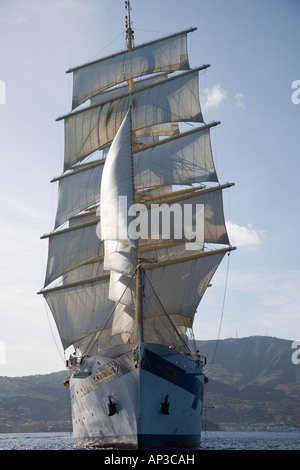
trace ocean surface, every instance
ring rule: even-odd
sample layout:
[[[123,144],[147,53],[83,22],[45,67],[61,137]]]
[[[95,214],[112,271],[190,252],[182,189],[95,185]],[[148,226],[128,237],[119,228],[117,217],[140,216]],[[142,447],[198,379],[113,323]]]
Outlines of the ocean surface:
[[[198,450],[300,450],[300,432],[221,432],[203,431],[201,437],[201,444]],[[0,434],[0,450],[78,450],[79,448],[74,446],[72,435],[66,432],[52,433],[14,433]]]

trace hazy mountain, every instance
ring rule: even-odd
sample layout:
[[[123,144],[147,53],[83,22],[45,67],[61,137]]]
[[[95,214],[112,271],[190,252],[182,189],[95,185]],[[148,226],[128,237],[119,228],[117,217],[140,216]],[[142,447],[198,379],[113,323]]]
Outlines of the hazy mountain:
[[[288,427],[300,429],[300,365],[293,364],[292,359],[293,349],[291,349],[292,341],[270,337],[255,336],[238,339],[229,339],[218,341],[197,341],[200,352],[207,357],[207,364],[204,371],[209,380],[205,388],[204,417],[218,423],[222,429],[238,427]]]
[[[70,426],[70,405],[69,390],[63,386],[63,382],[68,376],[67,371],[63,371],[44,375],[38,375],[19,377],[0,377],[0,432],[17,432],[55,430],[69,430]]]
[[[204,415],[204,426],[214,423],[223,429],[252,427],[264,429],[277,426],[288,427],[300,430],[300,366],[292,363],[292,341],[268,337],[253,336],[239,339],[229,339],[217,341],[197,341],[200,353],[208,358],[205,373],[210,381],[205,386]],[[62,384],[67,377],[67,371],[49,374],[20,377],[0,377],[0,432],[60,430],[70,431],[70,406],[69,391]]]

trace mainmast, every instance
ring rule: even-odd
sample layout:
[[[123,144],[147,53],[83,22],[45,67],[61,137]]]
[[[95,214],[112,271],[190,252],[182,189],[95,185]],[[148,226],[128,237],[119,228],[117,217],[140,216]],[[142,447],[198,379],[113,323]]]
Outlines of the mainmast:
[[[131,50],[133,46],[134,36],[134,32],[132,28],[131,27],[131,19],[130,15],[131,9],[130,4],[130,0],[125,0],[125,7],[128,12],[128,16],[127,14],[125,18],[126,19],[125,23],[126,27],[126,33],[127,49],[130,50]]]
[[[134,32],[131,26],[132,26],[131,18],[130,14],[131,10],[130,4],[130,0],[125,0],[125,7],[128,12],[128,16],[127,14],[125,18],[126,34],[126,38],[127,48],[130,52],[132,50],[134,38]],[[128,82],[129,90],[130,94],[133,90],[133,79],[129,79]],[[133,134],[133,136],[133,145],[135,138]]]

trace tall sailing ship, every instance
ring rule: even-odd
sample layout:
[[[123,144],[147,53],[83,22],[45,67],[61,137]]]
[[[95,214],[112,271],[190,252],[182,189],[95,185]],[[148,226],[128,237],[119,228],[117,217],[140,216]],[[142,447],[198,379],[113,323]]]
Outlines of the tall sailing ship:
[[[65,352],[72,346],[74,350],[67,362],[71,400],[74,439],[77,444],[119,448],[176,447],[198,447],[200,440],[202,417],[205,358],[199,354],[193,335],[193,321],[199,303],[224,255],[233,249],[229,242],[223,214],[222,191],[232,184],[219,184],[213,160],[210,139],[210,128],[220,123],[204,124],[199,100],[198,73],[209,65],[190,70],[187,51],[187,37],[196,27],[134,47],[129,0],[126,5],[126,50],[71,69],[66,73],[73,73],[73,93],[72,112],[57,119],[64,121],[65,135],[64,167],[62,175],[52,180],[59,183],[57,211],[54,230],[43,238],[49,239],[48,260],[44,287],[41,291],[51,309]]]

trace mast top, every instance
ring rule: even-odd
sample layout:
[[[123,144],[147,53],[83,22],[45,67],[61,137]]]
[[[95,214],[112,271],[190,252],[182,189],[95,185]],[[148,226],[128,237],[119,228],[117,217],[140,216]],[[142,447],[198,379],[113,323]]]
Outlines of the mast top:
[[[131,27],[132,24],[130,16],[131,9],[130,4],[130,0],[125,0],[125,7],[128,12],[128,15],[126,15],[125,20],[126,31],[126,35],[127,49],[130,50],[131,50],[133,46],[134,36],[134,32],[132,28]]]

